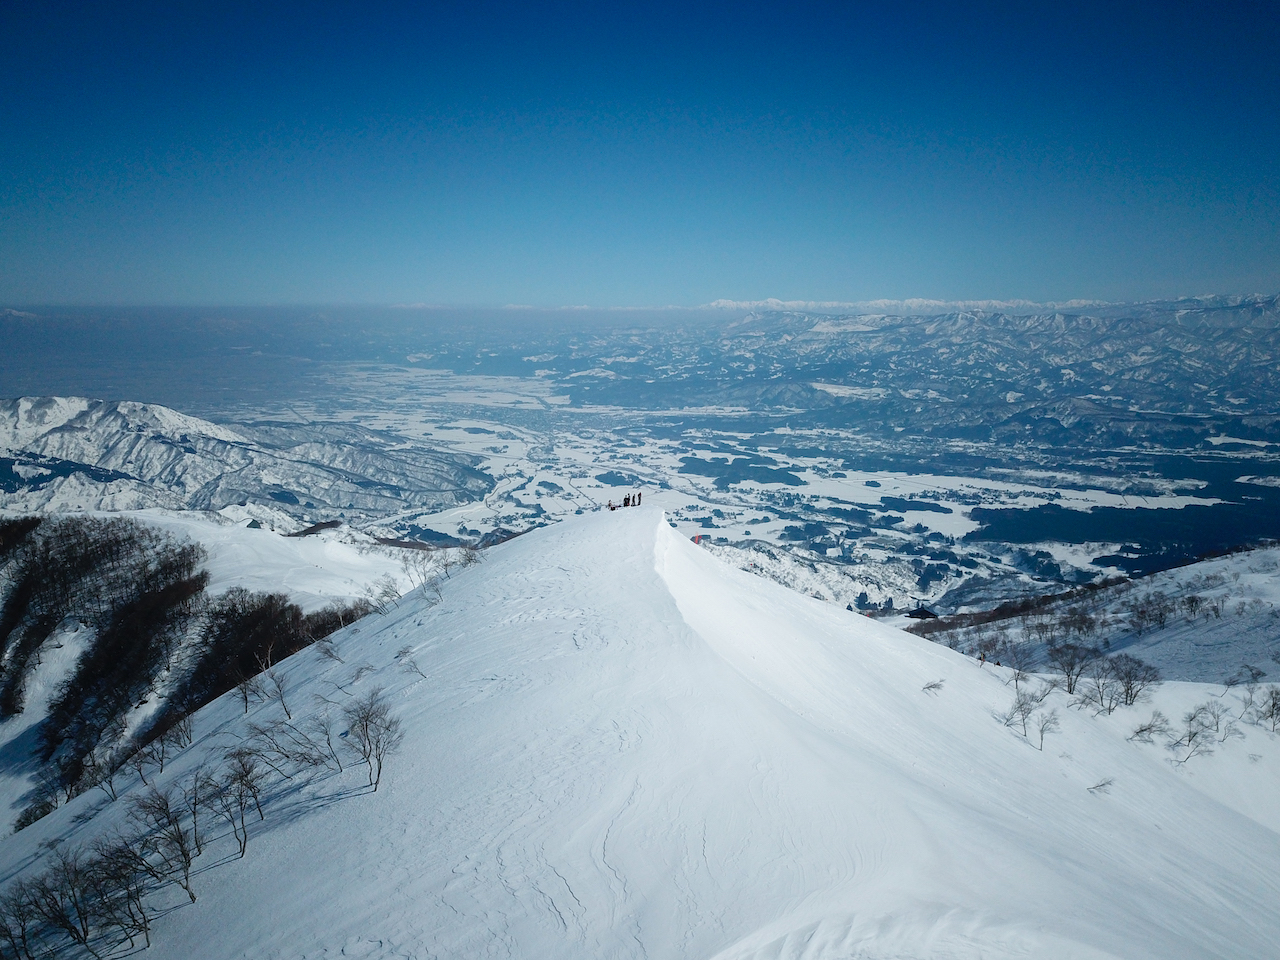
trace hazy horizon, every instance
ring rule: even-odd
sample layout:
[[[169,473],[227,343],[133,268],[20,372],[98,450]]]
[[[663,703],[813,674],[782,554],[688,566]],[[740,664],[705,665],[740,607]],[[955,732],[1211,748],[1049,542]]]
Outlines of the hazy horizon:
[[[1280,294],[1280,289],[1202,292],[1134,299],[1075,298],[1056,300],[986,297],[959,299],[924,297],[876,298],[854,301],[840,301],[767,297],[756,299],[718,298],[710,302],[683,304],[551,304],[456,302],[395,302],[384,300],[342,300],[254,301],[220,300],[198,301],[18,301],[0,302],[0,311],[13,315],[34,311],[172,311],[265,310],[269,311],[324,310],[350,311],[365,310],[400,312],[408,316],[445,312],[464,312],[492,315],[530,314],[536,316],[610,314],[662,315],[683,313],[723,315],[756,311],[789,311],[815,314],[866,313],[915,316],[971,311],[990,313],[1016,313],[1020,315],[1058,311],[1087,312],[1092,309],[1189,302],[1206,303],[1237,303],[1253,299],[1267,299]]]

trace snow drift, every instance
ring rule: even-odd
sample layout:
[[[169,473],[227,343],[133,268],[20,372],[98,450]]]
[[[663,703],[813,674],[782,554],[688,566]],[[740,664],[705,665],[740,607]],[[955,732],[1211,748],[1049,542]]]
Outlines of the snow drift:
[[[332,638],[342,663],[307,650],[282,664],[295,717],[382,687],[403,722],[406,738],[374,794],[358,770],[276,790],[243,860],[223,861],[231,840],[213,843],[194,879],[199,902],[176,896],[154,927],[155,957],[299,957],[1104,958],[1255,957],[1273,954],[1280,928],[1280,818],[1274,810],[1279,752],[1274,738],[1254,728],[1215,753],[1175,767],[1162,747],[1126,739],[1153,706],[1096,718],[1058,701],[1062,725],[1039,749],[994,719],[1013,699],[1008,673],[727,567],[671,530],[657,510],[598,513],[534,532],[486,552],[486,561],[448,580],[440,603],[413,593],[390,615],[363,621]],[[2,844],[0,858],[6,876],[29,866],[52,837],[84,842],[122,820],[127,798],[109,804],[85,795]],[[271,701],[249,711],[230,695],[200,711],[193,743],[163,773],[175,783],[220,754],[246,722],[281,710]],[[1166,685],[1156,703],[1170,713],[1209,687]]]

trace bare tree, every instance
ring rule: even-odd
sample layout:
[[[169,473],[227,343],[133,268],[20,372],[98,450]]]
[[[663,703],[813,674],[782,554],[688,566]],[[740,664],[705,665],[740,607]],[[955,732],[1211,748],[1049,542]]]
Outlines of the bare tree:
[[[269,669],[265,674],[264,686],[267,699],[278,701],[287,719],[291,720],[292,716],[286,701],[285,690],[285,678],[280,672],[274,669]]]
[[[251,798],[261,821],[265,818],[261,803],[261,791],[267,778],[259,765],[259,757],[257,752],[242,746],[227,753],[227,777],[235,786],[237,790],[242,790],[247,797]]]
[[[1254,700],[1250,714],[1250,721],[1260,726],[1268,727],[1273,733],[1280,731],[1280,686],[1270,685],[1264,689],[1260,698]]]
[[[54,808],[58,806],[62,798],[63,781],[61,772],[54,764],[47,764],[38,769],[35,776],[37,801],[44,801]]]
[[[444,579],[450,579],[453,568],[457,565],[458,559],[450,549],[445,549],[440,552],[440,566],[444,575]]]
[[[236,686],[237,693],[241,699],[244,713],[247,714],[251,698],[261,699],[264,693],[259,676],[242,676]]]
[[[200,830],[200,816],[210,803],[209,790],[209,778],[202,767],[198,767],[194,772],[188,785],[181,791],[185,809],[191,820],[191,837],[196,857],[202,854],[203,848]]]
[[[162,734],[162,738],[174,754],[191,745],[193,738],[193,722],[190,714],[185,714],[171,724]]]
[[[1050,646],[1047,652],[1050,663],[1063,675],[1067,694],[1074,694],[1081,675],[1090,662],[1100,655],[1096,647],[1087,647],[1072,643],[1064,643]]]
[[[1203,715],[1210,726],[1212,731],[1219,743],[1225,743],[1228,738],[1242,736],[1229,710],[1222,701],[1214,699],[1206,702],[1203,706]]]
[[[1043,751],[1045,735],[1059,729],[1059,718],[1056,710],[1040,711],[1035,716],[1033,727],[1039,735],[1038,748]]]
[[[1259,681],[1267,674],[1261,670],[1248,664],[1242,664],[1240,669],[1225,681],[1223,695],[1239,685],[1244,685],[1244,693],[1241,698],[1241,710],[1239,719],[1252,722],[1251,718],[1255,708],[1255,701],[1259,687]]]
[[[366,587],[365,596],[376,612],[382,615],[387,614],[400,598],[401,593],[394,578],[389,574],[384,574]]]
[[[287,721],[279,721],[265,725],[253,724],[249,726],[250,737],[248,742],[255,751],[255,756],[285,779],[293,780],[293,776],[287,768],[292,766],[305,769],[327,766],[329,761],[328,750],[323,748],[304,730]]]
[[[391,713],[390,706],[379,687],[362,696],[344,708],[344,716],[349,726],[351,746],[368,765],[369,784],[376,791],[379,785],[385,757],[403,742],[403,733],[401,721]]]
[[[94,751],[84,758],[84,788],[97,787],[112,800],[116,800],[115,783],[115,775],[118,770],[110,760],[104,760]]]
[[[1013,669],[1013,680],[1015,691],[1020,689],[1022,684],[1029,681],[1030,677],[1029,672],[1034,663],[1034,652],[1030,644],[1018,642],[1008,642],[1000,644],[999,653],[1001,661]]]
[[[44,952],[40,945],[36,928],[39,920],[39,914],[36,908],[33,886],[29,881],[19,880],[11,885],[0,898],[0,939],[7,943],[13,956],[19,960],[36,960],[36,951]]]
[[[1132,607],[1129,619],[1129,627],[1140,637],[1150,623],[1150,612],[1146,607],[1135,601]]]
[[[1030,741],[1030,732],[1033,728],[1039,730],[1039,721],[1032,723],[1033,716],[1045,716],[1036,713],[1055,687],[1056,683],[1042,683],[1039,688],[1033,689],[1028,686],[1016,691],[1014,701],[1009,710],[998,717],[1007,727],[1018,729],[1023,737]],[[1041,748],[1042,750],[1044,734],[1057,726],[1057,716],[1055,711],[1049,711],[1053,718],[1040,734]]]
[[[428,675],[423,671],[417,662],[412,656],[412,648],[409,646],[403,646],[396,654],[396,658],[400,664],[400,668],[407,673],[415,674],[424,679],[429,679]]]
[[[1150,719],[1137,727],[1128,739],[1146,743],[1152,743],[1155,736],[1166,736],[1170,729],[1167,718],[1157,709]]]
[[[1220,724],[1220,717],[1216,721],[1211,712],[1210,707],[1208,703],[1197,706],[1183,716],[1183,727],[1178,736],[1169,741],[1168,747],[1177,752],[1184,752],[1182,757],[1174,761],[1179,764],[1184,764],[1195,756],[1208,755],[1212,753],[1212,745],[1216,738],[1215,724]]]
[[[1062,622],[1067,631],[1081,637],[1091,636],[1097,629],[1096,619],[1080,606],[1071,606],[1063,616]]]
[[[60,848],[53,854],[50,868],[30,887],[36,913],[47,923],[67,936],[76,944],[96,958],[100,956],[90,943],[95,920],[93,880],[94,874],[89,867],[86,857],[79,851]]]
[[[1163,629],[1167,623],[1167,619],[1171,610],[1171,604],[1165,594],[1161,591],[1153,591],[1148,597],[1152,620],[1158,628]]]
[[[164,737],[153,740],[139,750],[144,756],[149,764],[156,766],[158,773],[163,773],[165,763],[169,753],[169,744]]]
[[[425,585],[432,579],[436,566],[435,551],[430,549],[413,549],[405,552],[401,560],[401,565],[412,587],[421,587]]]
[[[343,767],[334,743],[334,730],[332,718],[327,708],[310,717],[309,725],[314,737],[323,739],[326,752],[335,765],[338,772],[342,773]]]
[[[247,849],[248,833],[246,819],[247,810],[254,804],[253,795],[244,780],[230,774],[211,785],[210,796],[215,809],[230,825],[239,850],[239,856],[243,858]]]
[[[1017,691],[1012,705],[1008,711],[1000,717],[1004,725],[1011,728],[1018,727],[1025,738],[1028,730],[1028,721],[1037,708],[1036,702],[1028,691]]]
[[[1133,706],[1147,689],[1155,686],[1161,681],[1158,669],[1129,654],[1120,653],[1110,658],[1113,674],[1121,685],[1122,701],[1125,706]]]
[[[246,852],[249,835],[246,819],[249,809],[256,809],[260,820],[265,819],[261,803],[261,792],[265,777],[258,764],[259,756],[254,750],[242,747],[228,753],[226,767],[219,778],[206,778],[206,794],[212,806],[231,827],[238,846],[239,856],[243,858]]]
[[[1112,714],[1123,699],[1124,686],[1116,675],[1112,659],[1108,657],[1098,657],[1088,663],[1078,692],[1081,704],[1096,708],[1096,713]]]
[[[144,786],[149,786],[149,782],[146,777],[146,768],[150,762],[150,756],[141,749],[135,749],[129,756],[128,761],[134,768]]]
[[[102,838],[94,846],[95,881],[98,887],[98,898],[105,918],[128,938],[130,947],[134,947],[136,935],[140,934],[144,937],[146,947],[150,946],[150,918],[145,905],[146,883],[149,873],[145,861],[130,842],[121,838],[110,839]]]
[[[185,806],[175,802],[169,793],[152,787],[149,791],[134,799],[134,817],[144,829],[143,847],[147,854],[154,856],[163,873],[172,877],[187,893],[191,901],[195,903],[196,897],[190,883],[190,873],[195,854],[194,842],[185,822]]]
[[[338,654],[335,644],[327,638],[318,642],[314,645],[318,654],[324,658],[337,663],[344,663],[343,658]]]

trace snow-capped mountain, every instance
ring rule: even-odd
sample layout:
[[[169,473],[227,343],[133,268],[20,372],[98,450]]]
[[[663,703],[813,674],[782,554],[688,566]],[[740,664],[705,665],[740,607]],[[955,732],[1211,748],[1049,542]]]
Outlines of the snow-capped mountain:
[[[294,427],[283,436],[264,427],[265,437],[233,430],[158,405],[53,397],[0,401],[0,506],[14,510],[98,509],[121,510],[150,508],[217,510],[232,504],[252,505],[309,522],[343,516],[385,515],[405,508],[452,507],[484,495],[492,482],[473,468],[471,458],[418,447],[408,450],[355,427]]]
[[[151,885],[151,956],[178,958],[392,957],[1015,958],[1251,958],[1270,955],[1280,934],[1280,746],[1220,687],[1170,683],[1134,706],[1096,715],[1024,678],[1039,698],[1027,724],[1011,714],[1012,674],[727,566],[671,529],[660,512],[646,508],[576,517],[485,551],[486,560],[451,577],[440,597],[412,593],[394,610],[334,634],[327,652],[308,649],[279,664],[280,697],[251,702],[230,693],[197,713],[191,742],[148,780],[175,793],[226,762],[228,749],[289,731],[333,730],[338,749],[360,732],[345,727],[353,704],[378,699],[402,727],[376,793],[362,764],[290,766],[262,781],[263,820],[252,811],[242,860],[229,821],[200,811],[204,849],[188,879],[195,900],[175,885]],[[0,844],[0,872],[9,877],[40,869],[52,840],[73,851],[112,831],[137,829],[136,799],[149,791],[132,772],[117,784],[118,799],[86,793]],[[1229,708],[1203,751],[1171,747],[1177,720],[1212,699]],[[1157,709],[1172,719],[1163,733],[1134,734]],[[116,949],[108,931],[90,940],[101,953]]]

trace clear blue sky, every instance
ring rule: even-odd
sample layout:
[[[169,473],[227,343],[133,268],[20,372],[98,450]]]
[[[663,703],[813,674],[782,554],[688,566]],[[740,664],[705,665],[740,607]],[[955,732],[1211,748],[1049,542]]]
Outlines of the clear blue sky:
[[[731,299],[1010,298],[1136,298],[1280,291],[1280,3],[694,4],[58,3],[14,0],[0,5],[0,304],[64,303],[215,304],[332,302],[654,306]]]

